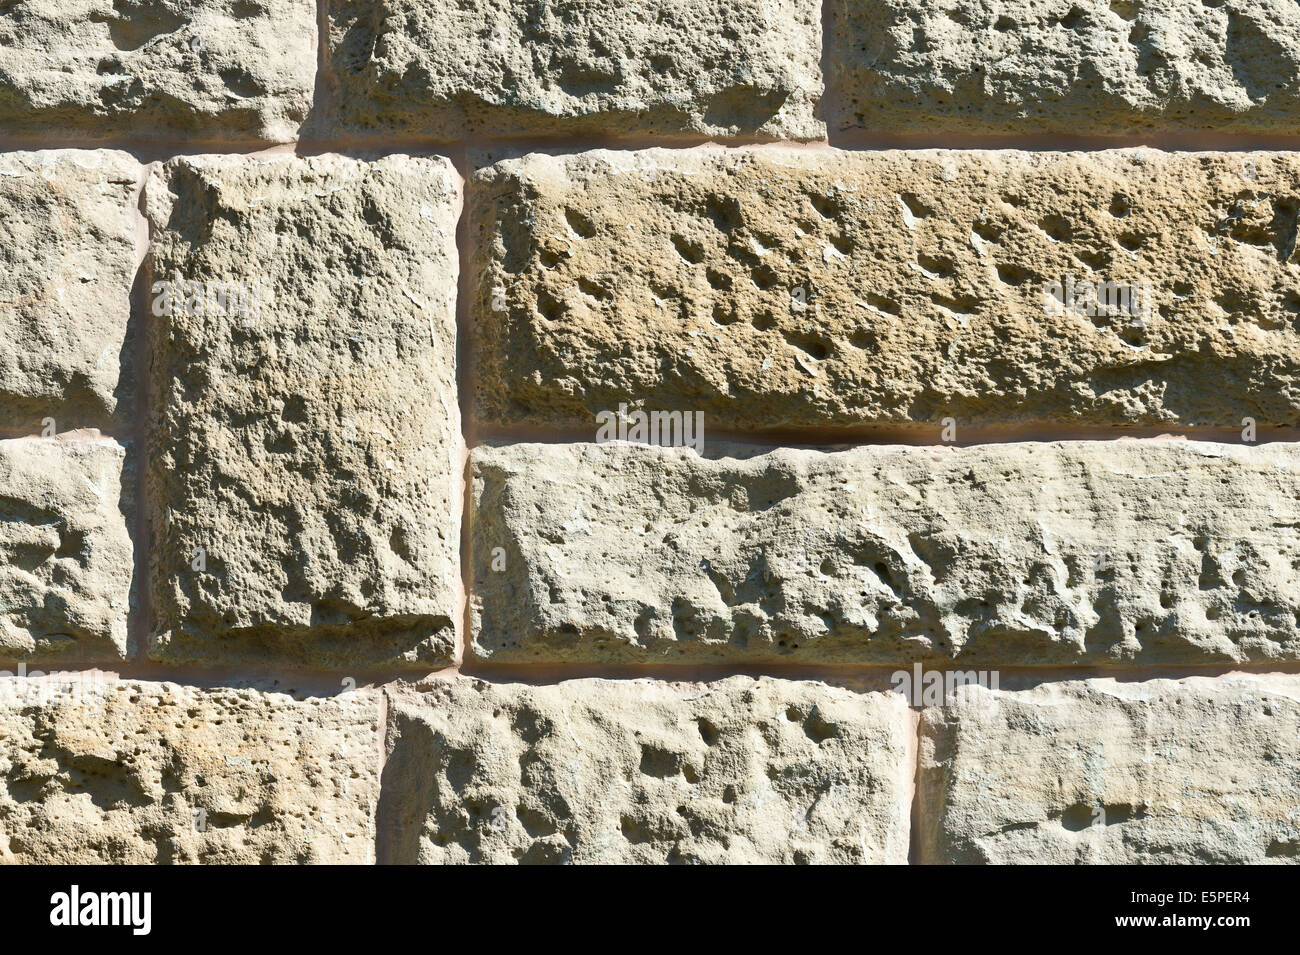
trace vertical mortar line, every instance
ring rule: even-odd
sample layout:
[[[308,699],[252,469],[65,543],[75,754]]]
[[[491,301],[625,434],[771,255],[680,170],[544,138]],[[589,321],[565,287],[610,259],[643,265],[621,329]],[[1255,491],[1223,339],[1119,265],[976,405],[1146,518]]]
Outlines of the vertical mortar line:
[[[469,454],[477,438],[474,410],[474,358],[472,329],[474,297],[477,289],[477,276],[472,274],[473,256],[469,223],[471,204],[471,170],[469,166],[469,142],[458,144],[450,156],[461,178],[461,210],[457,220],[455,240],[459,260],[456,295],[456,382],[462,434],[461,455],[461,534],[459,551],[461,591],[461,625],[455,661],[457,670],[463,667],[470,651],[473,581],[472,553],[473,490]]]
[[[821,0],[820,15],[821,40],[819,62],[821,73],[821,95],[818,105],[818,110],[826,127],[825,140],[826,145],[834,145],[834,132],[831,127],[830,116],[839,115],[838,110],[831,110],[831,103],[838,103],[837,91],[832,88],[829,69],[831,54],[830,38],[834,15],[832,7],[835,0]]]
[[[310,143],[315,141],[328,147],[335,143],[334,130],[330,129],[324,119],[334,112],[332,108],[335,101],[333,79],[328,58],[329,44],[329,0],[316,0],[317,52],[316,73],[308,119],[300,131],[294,145],[295,151],[300,151],[304,139]]]
[[[150,319],[150,307],[153,270],[151,250],[153,235],[145,210],[147,183],[159,163],[151,162],[142,166],[134,207],[136,218],[139,262],[131,298],[131,321],[134,325],[134,347],[133,364],[136,377],[135,388],[134,426],[132,430],[133,452],[135,460],[134,526],[135,534],[133,567],[135,576],[136,617],[135,626],[129,628],[128,658],[140,664],[147,660],[153,615],[151,578],[152,552],[149,483],[149,469],[151,450],[149,446],[150,390],[150,370],[153,328]]]
[[[923,710],[915,709],[912,713],[914,722],[913,753],[913,771],[908,834],[908,865],[920,865],[920,849],[919,828],[924,810],[921,804],[922,784],[921,776],[923,737]]]
[[[376,687],[378,693],[377,710],[377,743],[378,747],[375,804],[373,812],[374,842],[373,849],[374,853],[373,864],[377,865],[382,864],[381,849],[386,850],[386,843],[381,832],[379,810],[383,794],[384,773],[386,769],[389,707],[388,688],[386,684],[381,684]]]

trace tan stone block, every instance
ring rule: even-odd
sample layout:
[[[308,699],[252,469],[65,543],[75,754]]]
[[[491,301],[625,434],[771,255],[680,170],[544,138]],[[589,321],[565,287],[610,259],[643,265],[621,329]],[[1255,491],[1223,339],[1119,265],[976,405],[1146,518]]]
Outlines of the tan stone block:
[[[380,861],[403,863],[906,863],[915,725],[900,696],[882,693],[860,694],[816,683],[733,677],[712,684],[579,680],[544,687],[462,680],[430,683],[425,692],[399,689],[391,697]]]
[[[334,156],[256,160],[232,156],[174,159],[149,185],[147,205],[157,234],[151,255],[154,283],[151,388],[154,657],[177,661],[268,662],[337,667],[448,662],[454,653],[460,582],[458,564],[462,456],[456,388],[454,299],[458,264],[454,241],[458,184],[447,160],[393,156],[371,163]]]

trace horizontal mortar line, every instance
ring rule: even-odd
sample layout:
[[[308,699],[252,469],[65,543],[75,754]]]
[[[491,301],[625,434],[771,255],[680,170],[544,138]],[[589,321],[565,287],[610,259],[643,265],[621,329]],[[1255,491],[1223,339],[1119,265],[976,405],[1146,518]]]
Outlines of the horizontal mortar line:
[[[633,151],[653,148],[690,149],[705,146],[728,148],[789,148],[823,150],[831,148],[827,139],[788,140],[765,137],[723,137],[694,134],[670,135],[568,134],[560,133],[551,135],[489,135],[450,139],[416,135],[305,137],[297,141],[297,151],[307,154],[343,149],[367,153],[413,149],[434,151],[495,150],[510,152],[524,152],[532,150],[579,151],[602,149]]]
[[[333,153],[366,159],[413,153],[446,156],[465,150],[495,150],[510,154],[534,151],[577,152],[599,149],[634,151],[656,148],[684,150],[707,146],[729,149],[775,148],[849,152],[945,150],[1013,150],[1043,152],[1066,151],[1095,152],[1117,149],[1149,148],[1173,152],[1300,151],[1300,135],[1235,134],[1175,134],[1115,136],[1082,136],[1051,134],[919,134],[840,134],[825,140],[777,140],[755,137],[661,136],[503,136],[444,139],[416,135],[375,138],[350,136],[306,138],[284,143],[229,140],[159,140],[116,137],[89,139],[82,137],[28,137],[0,136],[0,152],[66,149],[85,150],[105,149],[125,152],[144,163],[197,155],[296,155],[304,157]]]
[[[834,428],[798,428],[744,431],[709,428],[707,412],[704,418],[703,441],[705,457],[720,445],[730,444],[760,447],[787,447],[834,450],[848,447],[897,445],[923,447],[942,446],[969,447],[1004,444],[1073,441],[1094,441],[1178,439],[1248,446],[1300,442],[1300,427],[1257,426],[1255,443],[1243,442],[1241,428],[1098,426],[1053,427],[1043,426],[996,426],[965,424],[956,418],[956,441],[943,441],[941,435],[943,427],[940,423],[900,426],[873,426]],[[590,428],[560,427],[553,428],[501,427],[476,423],[474,434],[476,444],[540,443],[553,444],[596,443],[597,426],[594,421]],[[646,411],[681,411],[688,414],[692,409],[647,408]]]
[[[216,154],[249,156],[291,154],[306,157],[332,153],[370,159],[410,153],[449,156],[468,150],[497,150],[510,153],[536,151],[583,151],[597,149],[636,151],[653,148],[688,149],[704,146],[742,149],[758,147],[828,149],[826,141],[777,140],[753,138],[726,139],[694,136],[685,137],[489,137],[448,140],[419,136],[306,138],[286,143],[264,143],[229,141],[108,139],[90,140],[79,138],[33,138],[0,136],[0,151],[23,151],[73,149],[86,151],[99,149],[124,151],[142,162],[164,161],[170,158]]]
[[[217,154],[224,155],[245,155],[288,154],[293,152],[296,143],[245,142],[226,140],[203,141],[199,140],[141,140],[126,138],[111,138],[100,140],[81,138],[36,138],[0,136],[0,152],[52,150],[113,150],[127,153],[141,163],[161,162],[173,157]]]
[[[1076,441],[1099,442],[1121,440],[1182,440],[1250,446],[1278,443],[1300,443],[1300,427],[1257,426],[1255,442],[1244,442],[1238,428],[1142,428],[1126,426],[1106,426],[1061,428],[966,425],[958,418],[956,424],[957,440],[945,441],[938,435],[944,427],[939,423],[901,427],[821,428],[800,428],[751,431],[709,430],[706,416],[703,437],[707,456],[709,445],[725,444],[775,448],[836,449],[865,446],[966,447],[1003,444]],[[574,444],[596,442],[597,426],[586,428],[538,428],[477,426],[474,445],[502,443]],[[103,430],[87,428],[67,431],[48,436],[32,432],[0,430],[0,440],[33,440],[68,443],[91,443],[107,439],[126,445],[140,440],[135,430]]]
[[[15,429],[0,428],[0,440],[18,440],[27,439],[74,444],[81,443],[90,443],[106,439],[114,440],[121,444],[130,444],[136,441],[137,435],[133,423],[127,423],[122,426],[122,430],[103,430],[92,428],[77,429],[59,432],[49,437],[38,432],[28,432]]]
[[[301,692],[307,695],[337,695],[350,689],[376,689],[386,684],[431,679],[453,671],[445,669],[385,668],[326,669],[258,664],[234,663],[227,666],[183,666],[145,661],[59,662],[48,659],[38,663],[27,661],[0,661],[0,673],[16,676],[21,665],[25,670],[26,678],[38,682],[32,675],[37,672],[46,677],[80,678],[100,673],[108,679],[124,681],[165,682],[201,688],[248,687],[268,692]]]
[[[711,663],[679,664],[604,664],[564,663],[506,664],[475,660],[471,664],[432,670],[382,668],[347,671],[241,665],[225,667],[191,667],[131,662],[95,664],[24,663],[26,678],[37,684],[52,676],[68,679],[100,674],[108,681],[164,682],[204,689],[239,688],[313,696],[339,695],[350,690],[372,690],[395,684],[420,684],[438,680],[473,679],[491,683],[549,685],[580,679],[623,681],[646,679],[663,682],[710,683],[737,676],[823,682],[833,685],[856,685],[867,691],[889,688],[891,677],[900,671],[914,673],[914,663],[773,664]],[[1158,679],[1215,678],[1235,675],[1300,675],[1300,660],[1239,663],[1026,665],[998,666],[989,662],[922,665],[922,673],[997,673],[1000,687],[1103,678],[1132,682]],[[0,662],[0,671],[16,677],[20,664]]]
[[[455,675],[496,683],[517,682],[541,685],[579,679],[633,680],[642,679],[677,682],[714,682],[734,676],[820,681],[834,683],[865,681],[887,685],[891,676],[901,671],[914,672],[912,662],[889,663],[797,664],[619,664],[601,665],[577,663],[496,664],[490,661],[476,661],[471,665],[462,665]],[[1273,674],[1300,674],[1300,661],[1277,661],[1262,663],[1117,664],[1029,665],[998,666],[989,662],[973,663],[952,662],[939,666],[922,663],[922,673],[997,672],[1000,682],[1019,681],[1054,682],[1106,677],[1126,680],[1179,679],[1196,676],[1219,677],[1237,673],[1254,675]]]
[[[758,139],[720,139],[704,137],[658,138],[634,137],[571,137],[489,138],[458,140],[442,140],[425,137],[304,139],[288,143],[248,143],[221,141],[165,141],[122,139],[95,140],[54,138],[31,139],[0,136],[0,152],[69,149],[87,151],[102,149],[126,152],[141,162],[158,162],[173,158],[206,155],[296,155],[305,157],[334,153],[357,158],[376,159],[405,154],[452,156],[467,150],[497,150],[510,153],[536,151],[584,151],[594,149],[635,151],[652,148],[687,149],[705,146],[739,149],[761,147],[828,149],[828,143]]]
[[[1062,151],[1100,151],[1114,149],[1150,148],[1176,152],[1268,150],[1289,151],[1300,149],[1300,133],[1148,132],[1108,135],[1086,135],[1051,133],[1022,133],[1000,134],[976,133],[880,133],[868,131],[851,131],[832,134],[827,141],[831,148],[843,150],[920,150],[924,149]]]

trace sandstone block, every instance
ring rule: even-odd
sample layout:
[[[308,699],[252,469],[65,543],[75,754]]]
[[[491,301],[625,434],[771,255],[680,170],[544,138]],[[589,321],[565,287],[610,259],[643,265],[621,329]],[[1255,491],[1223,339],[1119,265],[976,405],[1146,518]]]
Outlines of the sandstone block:
[[[816,139],[826,134],[818,109],[822,92],[820,5],[814,0],[656,0],[638,5],[582,0],[550,7],[520,0],[494,0],[473,4],[426,3],[421,0],[331,0],[329,7],[329,77],[335,85],[339,121],[348,132],[379,134],[401,132],[454,141],[470,135],[511,136],[577,135],[756,136],[767,138]]]
[[[24,438],[0,441],[0,660],[114,661],[127,656],[127,620],[132,601],[133,547],[128,525],[134,520],[131,474],[125,471],[125,448],[111,439],[77,440]]]
[[[330,698],[299,699],[284,693],[238,688],[197,689],[168,683],[120,682],[96,673],[81,673],[75,680],[43,681],[10,677],[0,683],[0,862],[49,865],[195,863],[213,864],[366,863],[374,862],[374,810],[378,799],[379,707],[375,692],[353,692]]]
[[[937,131],[987,133],[1049,132],[1085,135],[1114,135],[1150,131],[1210,130],[1255,133],[1300,133],[1300,8],[1267,0],[1175,0],[1158,4],[1129,0],[1087,5],[1070,0],[1008,0],[994,4],[979,0],[832,0],[828,48],[828,82],[838,93],[827,101],[837,105],[828,122],[832,128],[932,134]]]
[[[0,337],[8,346],[0,350],[0,433],[16,436],[92,427],[108,429],[129,415],[132,361],[126,354],[131,292],[136,270],[136,192],[143,169],[127,154],[114,151],[54,150],[0,153]]]
[[[425,693],[399,689],[391,697],[382,827],[380,860],[403,863],[811,863],[906,863],[915,725],[899,695],[859,694],[815,683],[733,677],[711,684],[586,680],[536,687],[465,680],[432,683]]]
[[[1291,153],[1165,153],[1145,149],[1076,153],[803,150],[775,147],[725,151],[714,148],[543,155],[500,161],[474,175],[471,232],[480,284],[474,303],[479,414],[490,425],[542,424],[595,430],[594,417],[625,402],[643,409],[702,412],[709,428],[735,430],[886,424],[937,429],[944,418],[988,424],[1167,425],[1295,425],[1300,419],[1300,299],[1294,290],[1300,161]]]
[[[881,446],[835,452],[783,449],[745,459],[703,459],[692,450],[625,443],[480,447],[473,450],[473,652],[498,661],[713,662],[724,660],[849,663],[966,662],[995,666],[1130,662],[1179,664],[1300,659],[1300,536],[1300,445],[1276,443],[1250,447],[1167,439],[1004,444],[965,448]]]
[[[0,8],[0,124],[7,133],[37,136],[284,142],[294,141],[310,107],[315,79],[317,35],[315,5],[307,0],[30,0]]]
[[[456,392],[454,298],[458,262],[453,239],[459,188],[448,161],[394,156],[372,163],[328,156],[254,161],[239,157],[175,159],[148,185],[147,207],[156,233],[152,254],[154,333],[151,355],[153,572],[155,656],[171,660],[272,661],[326,666],[447,661],[453,652],[458,589],[459,501],[463,467]]]
[[[1051,682],[1021,692],[971,686],[957,690],[955,705],[924,711],[917,839],[922,863],[1065,864],[1256,864],[1300,861],[1300,678],[1235,674],[1218,678],[1159,679],[1133,683],[1105,679]]]

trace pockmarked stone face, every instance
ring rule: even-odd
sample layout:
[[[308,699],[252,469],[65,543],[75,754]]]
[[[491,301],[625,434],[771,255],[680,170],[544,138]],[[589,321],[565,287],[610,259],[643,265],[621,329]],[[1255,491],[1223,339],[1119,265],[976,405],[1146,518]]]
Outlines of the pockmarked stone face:
[[[317,33],[314,4],[309,0],[27,0],[0,8],[0,128],[15,135],[148,139],[177,138],[273,142],[293,141],[307,116],[315,80]]]
[[[109,430],[129,416],[132,358],[124,353],[131,311],[130,294],[136,271],[136,193],[143,169],[126,153],[106,150],[51,150],[0,154],[0,338],[7,344],[0,352],[0,433],[11,435],[53,433],[91,427]]]
[[[0,864],[201,864],[374,863],[374,810],[378,799],[379,705],[374,692],[349,692],[336,697],[299,699],[284,693],[237,688],[200,689],[172,684],[120,681],[93,671],[46,681],[8,677],[0,683]]]
[[[891,693],[859,694],[818,683],[733,677],[710,684],[583,680],[538,687],[464,680],[434,682],[423,692],[399,688],[390,699],[379,861],[398,863],[906,863],[915,728],[901,697]]]
[[[1233,674],[1223,677],[1119,682],[1112,679],[1048,682],[1023,692],[970,686],[958,690],[955,704],[923,711],[917,842],[922,864],[1294,864],[1300,856],[1300,776],[1300,677]]]
[[[1295,425],[1300,419],[1300,298],[1294,285],[1300,161],[1290,153],[1166,153],[1145,149],[1074,153],[907,151],[850,152],[774,147],[725,151],[714,148],[542,155],[502,161],[476,172],[471,190],[471,232],[479,281],[474,306],[478,414],[492,425],[542,424],[596,430],[596,416],[619,407],[702,413],[708,428],[741,430],[878,425],[939,427],[945,418],[989,424],[1168,425]]]
[[[449,161],[395,156],[371,163],[328,156],[257,161],[238,156],[172,160],[147,186],[147,206],[155,234],[152,256],[151,459],[155,657],[171,660],[298,662],[314,666],[446,662],[453,651],[457,601],[461,455],[455,372],[454,296],[458,264],[454,241],[458,186]]]
[[[128,614],[132,604],[133,548],[128,526],[134,519],[134,478],[126,470],[126,448],[111,439],[55,439],[25,438],[0,441],[0,661],[55,660],[62,662],[111,662],[127,657]]]
[[[994,4],[974,0],[832,0],[828,44],[828,78],[838,110],[827,118],[832,129],[914,133],[955,132],[1000,133],[1050,132],[1083,135],[1111,135],[1147,131],[1211,130],[1256,133],[1300,133],[1300,11],[1295,4],[1258,0],[1172,0],[1160,3],[1137,0],[1088,5],[1070,0],[1008,0]]]
[[[530,0],[492,0],[471,4],[431,3],[420,0],[330,0],[328,81],[333,81],[339,122],[347,132],[379,134],[401,132],[452,140],[472,135],[513,136],[577,135],[616,136],[643,134],[817,139],[826,133],[818,110],[822,93],[820,4],[812,0],[656,0],[635,4],[577,0],[556,6]]]
[[[782,449],[748,459],[703,459],[693,451],[622,443],[480,447],[472,451],[473,517],[472,651],[496,661],[911,663],[956,661],[999,666],[1080,663],[1198,663],[1300,659],[1300,536],[1300,445],[1276,443],[1247,447],[1186,440],[1000,444],[969,448],[881,446],[836,452]]]

